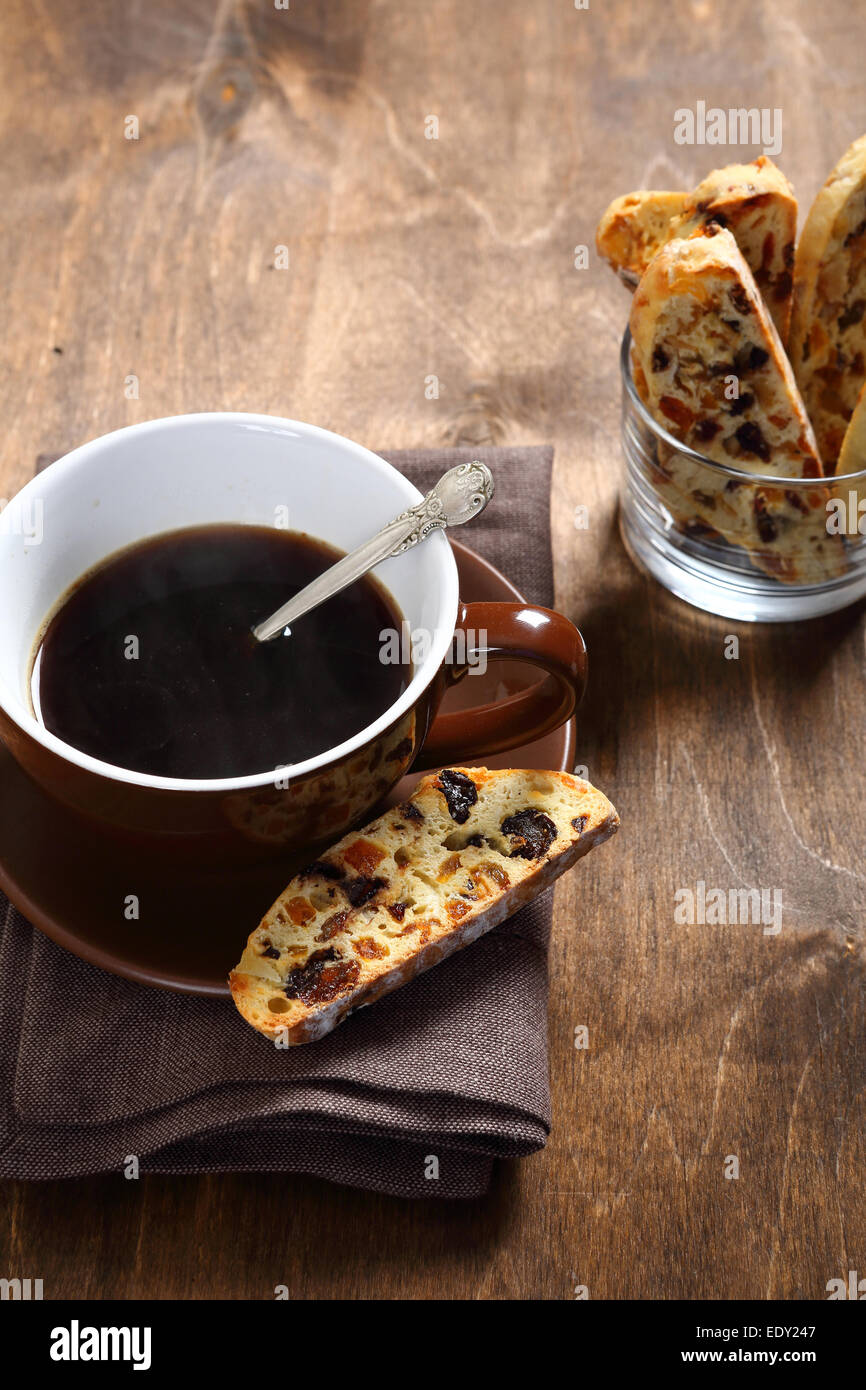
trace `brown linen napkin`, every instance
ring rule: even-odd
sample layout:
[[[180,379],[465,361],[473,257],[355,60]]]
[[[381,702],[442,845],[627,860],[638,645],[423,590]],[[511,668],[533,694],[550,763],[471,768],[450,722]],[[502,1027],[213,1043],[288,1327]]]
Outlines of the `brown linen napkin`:
[[[351,1020],[322,1042],[285,1052],[270,1046],[241,1020],[229,1001],[178,995],[116,979],[63,950],[31,927],[0,893],[0,1178],[51,1179],[119,1170],[135,1154],[143,1174],[242,1171],[298,1172],[405,1197],[475,1197],[488,1189],[494,1158],[525,1156],[543,1147],[549,1128],[546,1014],[550,893],[478,942]],[[552,585],[549,525],[550,448],[395,451],[384,454],[425,492],[448,466],[476,456],[495,472],[498,499],[472,528],[471,546],[502,569],[530,600],[551,605]],[[436,1156],[439,1178],[425,1177]],[[239,925],[238,955],[247,930]]]

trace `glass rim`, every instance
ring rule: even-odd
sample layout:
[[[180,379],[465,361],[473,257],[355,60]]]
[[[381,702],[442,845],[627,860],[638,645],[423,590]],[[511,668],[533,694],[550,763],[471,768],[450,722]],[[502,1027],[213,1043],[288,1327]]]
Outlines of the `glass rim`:
[[[675,452],[723,476],[754,485],[782,487],[786,489],[836,488],[845,483],[855,486],[858,481],[866,483],[866,467],[852,473],[825,475],[815,478],[791,477],[746,471],[712,460],[679,440],[654,418],[639,396],[632,373],[630,348],[632,341],[630,329],[627,325],[622,341],[620,352],[620,366],[624,387],[631,402],[646,425]]]

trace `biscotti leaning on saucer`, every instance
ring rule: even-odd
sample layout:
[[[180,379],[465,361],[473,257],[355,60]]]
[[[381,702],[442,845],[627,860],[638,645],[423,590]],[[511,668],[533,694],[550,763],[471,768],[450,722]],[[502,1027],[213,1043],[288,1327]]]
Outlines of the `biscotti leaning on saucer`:
[[[241,961],[229,978],[232,997],[242,1016],[259,1032],[292,1045],[313,1041],[329,1033],[354,1009],[373,1002],[483,935],[537,896],[577,860],[617,831],[620,818],[607,798],[587,782],[562,772],[453,768],[423,777],[410,798],[362,829],[347,835],[292,881],[250,936]]]

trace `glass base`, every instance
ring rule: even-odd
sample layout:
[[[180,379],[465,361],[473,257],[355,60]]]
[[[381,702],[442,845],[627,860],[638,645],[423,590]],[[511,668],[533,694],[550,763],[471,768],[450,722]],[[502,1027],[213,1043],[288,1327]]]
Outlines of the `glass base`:
[[[649,530],[639,517],[633,496],[627,492],[620,501],[620,533],[627,552],[637,567],[647,572],[675,596],[704,611],[743,622],[790,622],[814,618],[845,608],[866,595],[866,574],[859,566],[831,583],[818,586],[787,586],[756,571],[724,569],[675,543],[675,534],[656,527]]]

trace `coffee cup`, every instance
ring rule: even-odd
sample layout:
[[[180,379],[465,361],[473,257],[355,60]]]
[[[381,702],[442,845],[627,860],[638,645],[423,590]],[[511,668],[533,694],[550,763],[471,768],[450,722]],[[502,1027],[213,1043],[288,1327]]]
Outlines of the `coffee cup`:
[[[410,634],[424,634],[407,688],[375,721],[342,744],[294,766],[228,778],[178,778],[142,773],[99,760],[59,739],[36,716],[29,691],[34,652],[47,617],[82,576],[124,547],[179,528],[225,523],[288,526],[347,552],[375,533],[383,524],[422,498],[418,490],[390,464],[357,443],[317,427],[271,416],[236,413],[204,413],[153,420],[112,432],[75,449],[40,473],[0,512],[0,737],[22,768],[51,796],[111,834],[144,839],[187,856],[286,854],[333,840],[364,819],[409,770],[476,761],[531,741],[570,719],[584,689],[587,655],[579,632],[563,615],[527,603],[462,603],[453,551],[443,531],[378,567],[377,576],[393,597]],[[438,714],[444,692],[482,662],[501,658],[536,665],[544,679],[517,694],[474,709]]]

